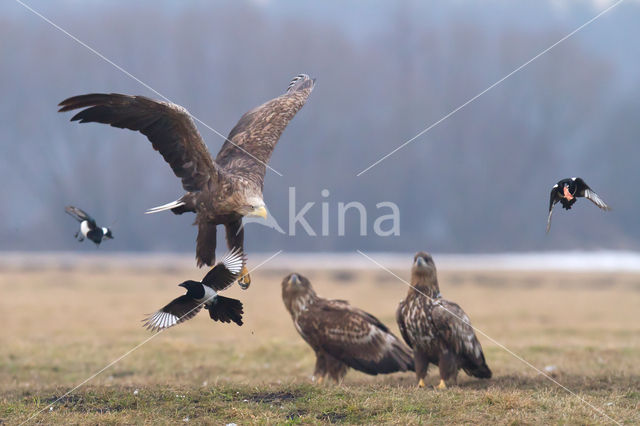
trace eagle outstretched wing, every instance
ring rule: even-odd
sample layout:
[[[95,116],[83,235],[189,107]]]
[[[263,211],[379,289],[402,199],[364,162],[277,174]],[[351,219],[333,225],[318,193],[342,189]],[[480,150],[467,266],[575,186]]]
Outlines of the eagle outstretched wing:
[[[304,74],[300,74],[293,79],[288,88],[286,93],[263,104],[244,114],[233,129],[216,157],[216,163],[230,173],[247,178],[262,188],[267,164],[281,135],[288,124],[302,107],[313,89],[315,80]]]
[[[66,206],[64,211],[73,217],[79,222],[88,221],[92,227],[97,227],[95,220],[91,216],[81,209],[73,206]]]
[[[175,175],[181,179],[183,187],[186,191],[197,191],[203,189],[216,171],[214,162],[191,117],[186,109],[176,104],[158,101],[141,96],[133,96],[118,94],[87,94],[69,98],[61,102],[59,112],[85,108],[72,117],[71,121],[104,123],[116,127],[139,131],[151,141],[153,148],[159,152],[171,167]]]
[[[470,320],[460,306],[453,302],[441,299],[434,304],[431,312],[432,322],[439,336],[443,341],[444,346],[451,349],[457,356],[460,362],[462,369],[469,375],[481,378],[490,378],[492,373],[486,363],[481,346],[470,323]]]
[[[413,357],[411,351],[403,344],[375,317],[359,309],[352,307],[345,301],[332,301],[322,300],[313,304],[307,312],[299,317],[296,325],[305,340],[315,348],[319,348],[353,368],[372,375],[402,371],[413,370]]]

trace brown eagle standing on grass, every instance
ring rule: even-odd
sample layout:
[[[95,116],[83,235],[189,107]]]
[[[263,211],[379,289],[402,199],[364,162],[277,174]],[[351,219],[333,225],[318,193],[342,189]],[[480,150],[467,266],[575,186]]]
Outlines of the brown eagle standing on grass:
[[[420,252],[415,255],[413,264],[410,289],[405,300],[401,301],[396,313],[396,318],[402,335],[406,343],[413,349],[416,375],[421,388],[425,386],[424,380],[429,363],[438,364],[440,374],[440,382],[437,388],[444,389],[449,381],[455,383],[459,369],[462,368],[468,375],[480,378],[490,378],[492,373],[485,361],[481,345],[477,339],[468,317],[459,305],[441,298],[435,264],[429,253]]]
[[[186,194],[174,202],[150,209],[148,213],[170,210],[175,214],[195,212],[198,229],[196,256],[198,266],[215,264],[216,227],[221,224],[225,226],[228,249],[238,248],[243,250],[244,234],[241,221],[244,216],[256,216],[266,218],[267,212],[262,195],[266,166],[281,135],[289,122],[302,107],[313,89],[315,80],[304,74],[300,74],[291,81],[286,93],[263,104],[244,114],[231,132],[214,160],[211,156],[190,115],[186,109],[176,104],[154,100],[141,96],[133,96],[118,94],[90,94],[72,97],[61,102],[59,112],[85,108],[72,117],[71,121],[104,123],[116,127],[139,131],[146,136],[180,179]],[[249,286],[251,280],[244,266],[238,282],[245,288]]]
[[[327,300],[317,296],[308,279],[298,274],[293,273],[285,277],[282,283],[282,295],[285,306],[291,315],[296,329],[305,341],[312,347],[316,354],[316,364],[313,377],[321,384],[327,375],[337,383],[341,382],[350,367],[371,375],[383,374],[409,370],[413,371],[413,357],[411,351],[375,317],[357,308],[342,300]]]

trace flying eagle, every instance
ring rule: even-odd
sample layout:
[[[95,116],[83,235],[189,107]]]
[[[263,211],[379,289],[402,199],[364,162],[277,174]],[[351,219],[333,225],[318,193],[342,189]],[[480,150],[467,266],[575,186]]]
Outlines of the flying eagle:
[[[244,236],[242,221],[243,216],[266,217],[267,213],[262,195],[266,166],[281,135],[289,122],[302,107],[313,89],[315,80],[302,73],[293,79],[284,94],[253,109],[242,116],[231,132],[214,160],[211,156],[188,111],[181,106],[144,97],[118,94],[90,94],[72,97],[61,102],[59,112],[85,108],[72,117],[71,121],[104,123],[116,127],[139,131],[151,141],[153,148],[159,152],[181,181],[186,194],[174,202],[150,209],[148,213],[170,210],[175,214],[194,211],[198,228],[196,247],[197,266],[212,265],[215,261],[216,227],[221,224],[225,226],[227,244],[230,250],[234,247],[243,248]],[[243,268],[241,282],[246,287],[251,282],[247,270]]]
[[[412,271],[411,286],[406,298],[400,303],[396,313],[396,318],[402,335],[406,343],[413,349],[416,374],[420,387],[424,387],[424,381],[429,363],[439,365],[440,378],[439,389],[446,388],[447,382],[451,381],[455,383],[459,369],[462,368],[468,375],[480,378],[490,378],[492,374],[485,361],[481,345],[476,337],[468,317],[459,305],[442,298],[438,284],[436,267],[432,258],[428,253],[420,252],[415,255]]]
[[[572,205],[577,201],[577,197],[584,197],[588,199],[601,209],[607,211],[612,209],[598,196],[598,194],[589,187],[582,178],[576,177],[561,180],[553,186],[550,194],[549,211],[546,231],[548,234],[551,224],[551,219],[553,211],[553,207],[560,201],[563,208],[567,210],[571,209]]]
[[[282,282],[282,295],[285,306],[291,315],[296,329],[305,341],[312,347],[316,354],[316,361],[314,376],[318,383],[322,382],[327,375],[337,383],[341,382],[350,367],[371,375],[383,374],[409,370],[413,371],[413,359],[411,351],[375,317],[357,308],[342,300],[328,300],[317,296],[308,279],[296,273],[286,276]]]

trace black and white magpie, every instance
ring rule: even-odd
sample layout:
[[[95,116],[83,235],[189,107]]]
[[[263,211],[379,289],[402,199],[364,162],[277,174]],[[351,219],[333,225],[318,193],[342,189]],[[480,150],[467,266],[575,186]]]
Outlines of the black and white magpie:
[[[104,240],[109,239],[113,239],[112,231],[108,228],[104,227],[99,227],[94,219],[84,211],[74,206],[66,206],[65,211],[80,223],[80,229],[76,232],[75,236],[81,243],[86,238],[94,242],[98,246]]]
[[[560,201],[563,208],[569,210],[576,201],[578,197],[583,197],[588,199],[600,208],[607,211],[611,209],[584,181],[582,178],[575,177],[563,179],[553,186],[550,195],[549,211],[546,232],[550,230],[553,207]]]
[[[168,304],[143,320],[145,327],[152,331],[159,331],[193,318],[203,307],[209,311],[209,315],[212,320],[228,323],[232,321],[241,326],[242,322],[243,304],[238,300],[221,296],[217,293],[232,285],[239,275],[246,261],[245,255],[240,248],[234,248],[223,257],[207,274],[201,282],[189,280],[178,285],[187,289],[187,293],[173,300]]]

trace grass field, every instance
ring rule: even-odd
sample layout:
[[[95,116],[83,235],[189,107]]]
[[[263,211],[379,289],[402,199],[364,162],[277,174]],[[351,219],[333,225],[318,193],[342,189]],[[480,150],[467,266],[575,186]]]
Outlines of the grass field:
[[[374,377],[350,370],[343,385],[314,385],[310,377],[315,359],[312,352],[298,336],[281,301],[280,280],[288,271],[255,271],[253,284],[247,292],[235,287],[227,294],[242,299],[245,305],[245,326],[215,324],[203,313],[186,323],[161,333],[29,422],[34,423],[99,424],[146,423],[172,424],[279,423],[416,423],[579,424],[605,423],[609,420],[484,337],[479,336],[495,378],[484,382],[461,374],[458,386],[444,391],[416,388],[413,372]],[[539,368],[551,367],[554,378],[613,419],[626,424],[640,424],[640,275],[600,273],[443,271],[439,274],[443,295],[461,304],[476,326]],[[107,267],[96,269],[5,270],[0,272],[0,310],[4,322],[0,330],[0,424],[19,424],[78,384],[152,335],[141,327],[142,315],[158,308],[183,291],[175,285],[187,278],[199,279],[203,273],[194,269],[137,270]],[[394,317],[396,306],[407,290],[406,285],[384,271],[298,271],[308,276],[321,296],[346,299],[379,317],[397,333]],[[437,368],[430,369],[429,384],[437,384]],[[408,271],[396,271],[401,276],[408,279]]]

